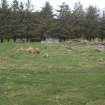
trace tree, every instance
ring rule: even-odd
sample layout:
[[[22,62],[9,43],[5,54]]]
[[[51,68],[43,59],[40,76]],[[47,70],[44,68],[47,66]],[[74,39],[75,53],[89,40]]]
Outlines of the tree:
[[[98,29],[99,13],[99,12],[97,8],[92,6],[89,6],[87,9],[85,19],[85,28],[84,26],[85,30],[85,33],[86,37],[85,35],[86,39],[88,39],[90,42],[93,38],[93,40],[97,37]]]
[[[12,5],[12,13],[11,20],[12,28],[11,26],[12,30],[12,37],[14,41],[15,43],[16,41],[16,40],[20,35],[19,31],[20,27],[20,25],[19,18],[20,20],[19,13],[19,2],[17,0],[13,0]]]
[[[72,29],[71,27],[73,37],[75,38],[79,38],[83,37],[84,33],[84,17],[85,15],[82,4],[79,2],[78,1],[75,5],[72,15]]]
[[[99,25],[98,29],[99,27],[99,32],[98,36],[101,40],[102,42],[104,40],[105,36],[105,11],[103,11],[103,14],[101,18],[100,17]]]
[[[32,20],[33,15],[32,11],[31,7],[32,9],[31,1],[29,0],[27,0],[26,7],[26,9],[24,13],[24,18],[23,23],[24,21],[23,25],[24,23],[24,30],[25,34],[24,32],[25,36],[26,40],[27,38],[27,42],[30,40],[34,33],[33,34],[34,28],[34,24]]]
[[[1,0],[1,5],[2,9],[7,10],[9,5],[8,4],[7,0]]]
[[[46,38],[47,37],[51,37],[50,33],[51,35],[51,32],[50,31],[52,26],[51,26],[53,19],[53,12],[52,7],[49,2],[46,2],[44,6],[40,12],[40,19],[39,17],[40,21],[40,22],[39,26],[41,34],[40,32],[41,36],[41,38],[42,40]]]
[[[13,0],[13,4],[12,5],[13,11],[18,11],[19,9],[19,2],[17,0]]]
[[[26,10],[29,11],[30,11],[31,7],[31,0],[27,0],[26,6]]]
[[[23,2],[21,0],[20,4],[19,9],[22,13],[23,12],[24,6]]]
[[[57,11],[58,13],[58,18],[57,16],[58,22],[57,33],[59,33],[58,36],[59,38],[65,40],[65,39],[71,37],[69,36],[70,34],[70,30],[71,32],[70,28],[71,16],[71,12],[69,7],[66,3],[62,3],[59,10]]]
[[[9,6],[7,2],[7,0],[2,0],[1,2],[0,15],[0,21],[1,19],[0,26],[0,37],[2,44],[4,40],[4,39],[7,35],[8,27],[8,21],[9,23],[8,19],[9,15],[9,13],[8,9],[9,11],[8,6]]]

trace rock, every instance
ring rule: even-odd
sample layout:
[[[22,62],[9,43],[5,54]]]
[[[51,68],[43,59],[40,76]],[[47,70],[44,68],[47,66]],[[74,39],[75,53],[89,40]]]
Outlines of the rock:
[[[99,45],[98,47],[97,45],[96,51],[101,52],[105,52],[105,46],[103,45]]]
[[[48,58],[49,57],[48,53],[46,53],[42,56],[45,58]]]

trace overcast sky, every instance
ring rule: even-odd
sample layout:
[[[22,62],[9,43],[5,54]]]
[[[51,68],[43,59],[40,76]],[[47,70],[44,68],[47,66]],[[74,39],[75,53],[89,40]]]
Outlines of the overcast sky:
[[[41,8],[42,6],[43,8],[44,3],[47,1],[49,1],[53,7],[53,8],[57,9],[59,5],[63,2],[67,2],[65,3],[69,4],[70,7],[73,8],[75,3],[80,1],[84,7],[89,7],[87,6],[92,5],[96,6],[101,9],[105,8],[105,0],[31,0],[32,4],[35,6],[35,10],[37,10]],[[22,1],[26,2],[28,0],[20,0],[18,1]],[[7,1],[11,1],[13,0],[9,0]]]

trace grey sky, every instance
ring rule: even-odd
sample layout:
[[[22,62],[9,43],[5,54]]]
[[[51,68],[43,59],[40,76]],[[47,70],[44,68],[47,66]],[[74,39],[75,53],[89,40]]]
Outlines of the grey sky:
[[[68,5],[69,3],[69,5],[72,9],[73,7],[75,3],[75,2],[79,1],[84,5],[82,6],[86,7],[90,5],[92,5],[96,6],[101,9],[105,8],[105,0],[31,0],[33,5],[35,6],[35,10],[39,9],[43,6],[46,1],[49,1],[53,7],[53,8],[57,9],[55,8],[59,8],[58,7],[62,2],[66,2]],[[21,0],[25,2],[27,1],[25,0]],[[13,0],[9,0],[7,1],[11,1]]]

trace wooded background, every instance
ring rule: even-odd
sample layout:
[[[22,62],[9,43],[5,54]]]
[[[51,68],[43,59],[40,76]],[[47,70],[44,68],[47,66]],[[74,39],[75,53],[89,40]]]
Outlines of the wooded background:
[[[28,42],[28,41],[32,41],[34,38],[37,41],[45,40],[47,38],[57,38],[61,40],[75,39],[80,38],[85,39],[91,41],[97,38],[101,39],[103,41],[105,37],[105,10],[101,11],[96,7],[92,6],[88,6],[90,7],[84,9],[80,2],[77,2],[74,7],[74,9],[72,9],[65,3],[63,3],[60,5],[58,10],[56,10],[56,15],[54,11],[53,13],[53,8],[49,2],[46,2],[44,6],[42,7],[40,11],[35,11],[30,1],[31,0],[27,0],[27,2],[26,4],[21,1],[22,2],[16,1],[18,0],[13,0],[12,4],[10,6],[7,0],[1,0],[0,15],[0,39],[2,44],[5,38],[6,39],[9,41],[11,38],[15,43],[17,39],[25,40],[24,39]]]

